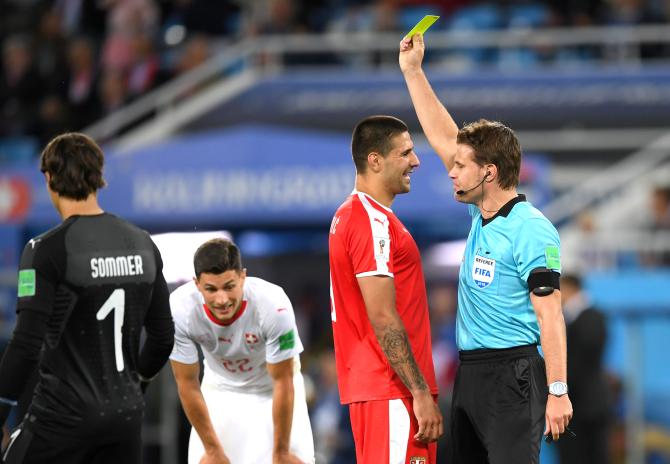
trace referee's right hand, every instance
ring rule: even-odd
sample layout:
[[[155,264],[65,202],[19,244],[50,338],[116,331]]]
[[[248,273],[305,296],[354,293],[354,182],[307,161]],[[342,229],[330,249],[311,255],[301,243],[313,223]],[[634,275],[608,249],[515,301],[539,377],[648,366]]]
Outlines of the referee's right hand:
[[[418,431],[413,438],[416,440],[425,443],[435,442],[443,432],[443,419],[435,400],[432,394],[427,390],[417,393],[413,398],[413,411],[418,423]]]
[[[563,434],[573,415],[573,410],[571,402],[567,394],[559,397],[549,394],[546,407],[545,418],[545,428],[544,435],[551,434],[554,441],[558,440],[561,434]]]

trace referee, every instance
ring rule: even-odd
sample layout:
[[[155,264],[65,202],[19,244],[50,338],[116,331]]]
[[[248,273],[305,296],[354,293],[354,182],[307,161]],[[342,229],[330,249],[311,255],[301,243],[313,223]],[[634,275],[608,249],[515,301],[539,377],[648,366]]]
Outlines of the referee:
[[[44,149],[40,162],[48,193],[63,222],[45,233],[30,240],[23,250],[18,277],[17,323],[0,365],[0,427],[4,423],[10,411],[26,388],[31,374],[37,368],[38,378],[28,411],[19,427],[14,431],[1,459],[6,464],[56,464],[113,463],[136,464],[141,463],[141,432],[144,406],[143,385],[156,375],[167,360],[174,342],[174,328],[169,307],[169,292],[163,275],[161,257],[147,232],[99,208],[96,192],[106,184],[102,176],[104,157],[100,147],[85,134],[69,133],[57,136]],[[144,330],[147,334],[143,344],[140,336]]]
[[[453,182],[455,200],[469,205],[472,223],[459,276],[457,327],[457,341],[461,361],[455,384],[452,403],[452,462],[472,464],[538,463],[542,434],[550,435],[555,441],[564,432],[572,416],[572,406],[567,394],[565,324],[562,313],[559,284],[560,262],[560,241],[555,227],[517,191],[521,161],[521,149],[514,132],[501,123],[483,120],[458,128],[446,109],[438,100],[421,68],[424,51],[423,36],[416,35],[401,42],[399,60],[418,118],[429,141],[444,163]],[[542,346],[544,360],[538,353],[538,343]]]

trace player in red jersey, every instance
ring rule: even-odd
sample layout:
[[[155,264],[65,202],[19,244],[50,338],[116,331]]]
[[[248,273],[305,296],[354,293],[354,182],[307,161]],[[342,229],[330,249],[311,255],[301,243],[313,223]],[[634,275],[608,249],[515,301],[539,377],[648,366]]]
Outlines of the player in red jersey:
[[[381,463],[406,464],[412,463],[432,464],[436,462],[436,441],[443,431],[442,418],[435,401],[437,392],[432,355],[428,310],[424,278],[418,248],[412,237],[390,208],[396,195],[409,192],[411,173],[420,165],[407,126],[401,121],[391,116],[371,116],[360,122],[353,131],[352,154],[357,173],[355,190],[336,212],[331,225],[329,239],[329,253],[331,281],[331,312],[341,402],[349,405],[358,462],[369,464]]]

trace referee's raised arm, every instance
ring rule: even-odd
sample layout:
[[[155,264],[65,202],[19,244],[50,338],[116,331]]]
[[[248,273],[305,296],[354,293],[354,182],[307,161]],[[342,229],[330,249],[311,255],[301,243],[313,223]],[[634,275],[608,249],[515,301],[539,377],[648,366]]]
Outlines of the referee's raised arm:
[[[422,34],[417,34],[410,38],[403,39],[400,43],[399,63],[409,91],[414,107],[423,130],[430,144],[440,157],[448,171],[452,169],[456,148],[456,140],[459,128],[445,107],[436,96],[422,69],[422,63],[425,47]]]

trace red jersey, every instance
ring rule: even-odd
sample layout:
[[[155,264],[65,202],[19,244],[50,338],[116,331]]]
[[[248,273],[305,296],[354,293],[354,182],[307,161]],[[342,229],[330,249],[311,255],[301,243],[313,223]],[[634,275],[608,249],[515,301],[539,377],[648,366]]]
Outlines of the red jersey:
[[[426,290],[419,251],[411,235],[390,209],[383,206],[366,194],[355,191],[336,212],[331,225],[329,237],[329,253],[331,288],[331,311],[340,398],[342,403],[410,397],[410,393],[390,365],[378,342],[368,317],[364,301],[356,277],[385,275],[393,278],[396,292],[396,308],[406,330],[415,359],[432,393],[437,393],[433,362]]]

